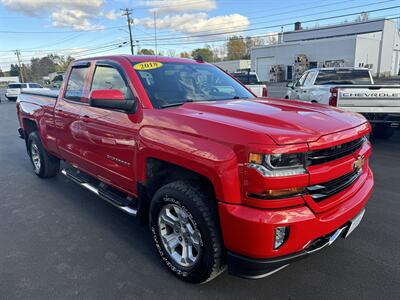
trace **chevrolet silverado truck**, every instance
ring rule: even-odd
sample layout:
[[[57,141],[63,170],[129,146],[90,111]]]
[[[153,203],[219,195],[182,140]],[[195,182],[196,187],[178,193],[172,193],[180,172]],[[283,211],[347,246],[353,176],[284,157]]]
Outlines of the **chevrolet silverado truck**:
[[[363,114],[372,124],[374,135],[381,138],[389,138],[394,134],[395,130],[400,124],[400,85],[375,85],[369,70],[364,68],[317,68],[306,71],[297,82],[288,84],[288,90],[285,98],[290,99],[294,99],[308,102],[325,104],[339,107],[346,110]]]
[[[70,65],[60,92],[22,92],[17,103],[20,137],[24,139],[34,172],[41,178],[53,177],[60,173],[102,199],[149,225],[155,248],[166,267],[179,278],[194,283],[208,282],[227,268],[230,273],[247,278],[261,278],[282,269],[291,263],[323,249],[340,237],[347,237],[360,223],[373,188],[373,176],[368,164],[372,148],[368,138],[371,126],[362,115],[331,107],[281,99],[258,98],[230,76],[216,67],[201,61],[153,56],[118,55],[76,60]]]

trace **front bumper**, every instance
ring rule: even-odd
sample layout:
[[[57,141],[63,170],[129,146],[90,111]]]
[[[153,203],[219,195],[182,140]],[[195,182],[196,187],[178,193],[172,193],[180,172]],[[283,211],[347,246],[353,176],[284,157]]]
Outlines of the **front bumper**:
[[[314,241],[303,250],[296,253],[280,257],[268,259],[254,259],[250,258],[230,252],[227,253],[227,262],[230,274],[251,279],[259,279],[270,275],[288,266],[289,264],[301,259],[305,258],[311,254],[318,252],[328,246],[329,246],[335,242],[338,237],[345,237],[350,225],[347,224],[329,234]],[[364,208],[361,213],[364,213]]]
[[[356,216],[365,206],[373,190],[373,176],[371,171],[368,167],[365,176],[360,183],[350,187],[347,194],[348,198],[328,210],[317,213],[313,211],[306,205],[282,209],[263,209],[223,203],[219,203],[219,212],[222,231],[225,246],[228,251],[228,268],[231,273],[244,277],[258,278],[268,275],[294,261],[307,256],[311,253],[310,249],[315,247],[315,243],[322,243],[333,236],[337,235],[338,230],[346,230],[348,222]],[[290,235],[286,242],[279,249],[274,249],[274,229],[280,226],[290,226]],[[342,231],[335,239],[343,233]]]

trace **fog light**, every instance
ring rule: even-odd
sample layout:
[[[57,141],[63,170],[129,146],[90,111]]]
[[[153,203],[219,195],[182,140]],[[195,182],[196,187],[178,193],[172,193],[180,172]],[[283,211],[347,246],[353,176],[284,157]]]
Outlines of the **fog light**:
[[[283,227],[276,227],[275,230],[275,236],[274,249],[278,249],[280,247],[285,243],[288,238],[289,234],[289,227],[287,226]]]

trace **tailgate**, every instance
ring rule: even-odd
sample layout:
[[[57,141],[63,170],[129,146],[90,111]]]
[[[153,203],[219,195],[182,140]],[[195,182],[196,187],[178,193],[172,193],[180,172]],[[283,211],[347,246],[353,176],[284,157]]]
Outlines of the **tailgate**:
[[[248,84],[244,85],[258,97],[262,97],[263,89],[266,86],[262,85],[253,85],[249,84],[247,85]]]
[[[346,110],[363,113],[400,113],[400,85],[367,85],[363,86],[356,85],[352,86],[338,86],[338,99],[337,106]]]

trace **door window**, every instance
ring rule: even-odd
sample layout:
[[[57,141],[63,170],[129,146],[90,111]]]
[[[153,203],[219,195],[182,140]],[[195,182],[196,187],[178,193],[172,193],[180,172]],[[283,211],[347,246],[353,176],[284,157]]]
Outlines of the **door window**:
[[[309,73],[307,72],[303,74],[298,81],[296,85],[297,86],[303,86],[306,78],[307,77]]]
[[[304,81],[303,85],[306,86],[307,86],[311,85],[315,74],[316,73],[312,71],[308,73],[308,75]]]
[[[64,98],[68,99],[69,100],[76,101],[80,102],[81,101],[83,96],[84,96],[84,86],[86,77],[88,73],[89,68],[87,67],[73,67],[71,71],[70,77],[69,77]]]
[[[95,90],[114,89],[119,90],[125,95],[125,99],[133,99],[132,94],[130,90],[118,70],[112,67],[106,66],[97,66],[94,75],[91,90]]]
[[[30,86],[28,87],[33,88],[44,88],[42,86],[36,83],[32,83],[28,85]]]

